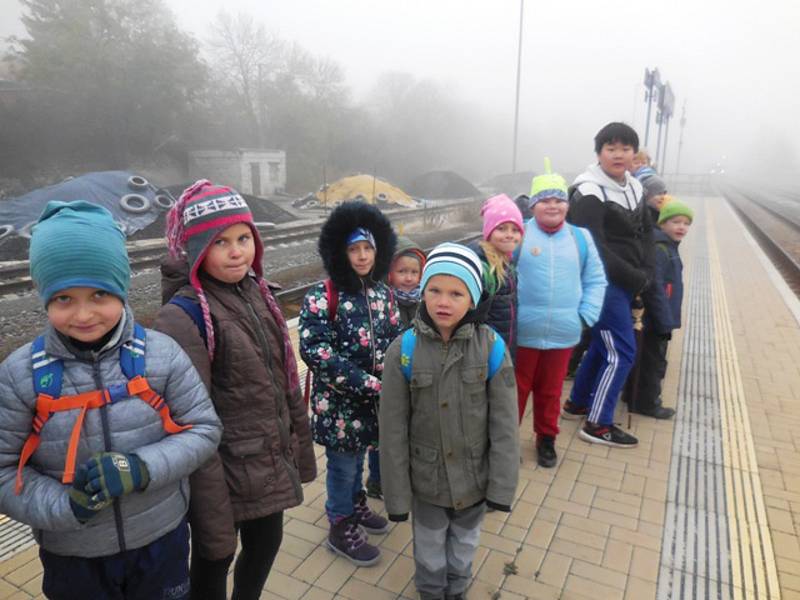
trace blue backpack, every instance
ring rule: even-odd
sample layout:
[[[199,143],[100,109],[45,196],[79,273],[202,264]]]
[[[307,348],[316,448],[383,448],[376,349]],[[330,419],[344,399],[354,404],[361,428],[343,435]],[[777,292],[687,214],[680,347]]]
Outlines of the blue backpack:
[[[412,328],[407,330],[402,334],[401,345],[401,370],[407,382],[411,382],[413,365],[413,356],[416,345],[417,337],[416,330]],[[494,331],[494,338],[488,358],[488,362],[487,381],[492,379],[493,377],[501,367],[506,350],[506,345],[502,337]]]
[[[207,347],[207,334],[206,325],[200,305],[197,301],[185,296],[176,295],[172,297],[168,303],[173,304],[181,308],[191,319],[197,327],[204,343]]]

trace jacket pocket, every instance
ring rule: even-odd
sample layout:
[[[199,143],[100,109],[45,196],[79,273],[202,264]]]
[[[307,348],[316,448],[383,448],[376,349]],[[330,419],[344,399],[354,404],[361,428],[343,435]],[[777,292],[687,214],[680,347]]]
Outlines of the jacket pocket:
[[[410,446],[410,451],[411,483],[413,492],[420,493],[430,496],[435,496],[438,492],[438,450],[434,448],[428,447],[411,441]]]
[[[485,493],[488,487],[489,470],[488,449],[488,443],[485,439],[475,443],[470,446],[470,465],[476,485],[481,492]]]
[[[486,374],[487,366],[479,366],[475,367],[466,367],[462,369],[462,389],[463,393],[462,424],[462,430],[465,434],[469,443],[487,438],[488,412],[488,404]]]
[[[275,466],[271,451],[266,446],[266,438],[257,438],[226,443],[220,447],[225,473],[225,478],[232,497],[237,500],[251,500],[261,498],[273,491],[276,483]]]

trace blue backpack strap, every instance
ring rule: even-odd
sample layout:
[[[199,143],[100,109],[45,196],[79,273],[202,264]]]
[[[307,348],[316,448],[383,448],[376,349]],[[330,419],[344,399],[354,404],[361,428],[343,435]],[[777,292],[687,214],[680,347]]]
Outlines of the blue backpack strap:
[[[574,225],[568,224],[576,244],[578,251],[581,270],[581,274],[583,274],[587,259],[588,251],[588,245],[584,234],[582,230]]]
[[[63,373],[63,360],[49,356],[45,351],[45,340],[44,336],[38,336],[33,342],[31,346],[31,353],[32,375],[34,392],[37,396],[41,393],[57,398],[61,396]]]
[[[202,313],[202,309],[197,301],[185,296],[176,295],[171,298],[169,303],[178,306],[190,317],[197,327],[204,343],[207,347],[207,333],[205,320]]]
[[[494,339],[492,343],[488,358],[488,372],[487,381],[492,379],[502,365],[506,350],[506,345],[501,335],[494,331],[493,330]]]
[[[400,358],[401,366],[401,370],[407,382],[411,382],[413,363],[413,356],[416,344],[416,332],[413,327],[403,332],[401,340],[401,354]]]
[[[146,335],[145,328],[138,323],[134,323],[134,329],[133,338],[130,342],[125,342],[120,349],[120,367],[127,379],[132,379],[137,376],[145,376],[145,355]]]

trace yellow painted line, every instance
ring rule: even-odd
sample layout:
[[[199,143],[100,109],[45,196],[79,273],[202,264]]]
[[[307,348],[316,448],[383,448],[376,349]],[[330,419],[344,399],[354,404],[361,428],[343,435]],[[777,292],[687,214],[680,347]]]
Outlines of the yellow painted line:
[[[733,592],[736,599],[779,600],[781,597],[772,542],[770,535],[746,402],[730,318],[714,228],[713,209],[707,204],[706,221],[712,296],[712,305],[719,402],[720,406],[725,480]]]

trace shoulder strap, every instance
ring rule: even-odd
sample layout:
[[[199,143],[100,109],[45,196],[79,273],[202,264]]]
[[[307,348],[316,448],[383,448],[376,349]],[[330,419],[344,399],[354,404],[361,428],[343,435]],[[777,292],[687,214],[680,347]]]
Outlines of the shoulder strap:
[[[401,355],[400,359],[401,365],[401,370],[407,382],[410,382],[412,377],[413,359],[413,355],[416,344],[416,332],[413,327],[403,332],[401,340]]]
[[[45,351],[45,340],[44,336],[39,336],[32,342],[31,349],[32,377],[33,381],[34,392],[37,396],[41,393],[57,398],[61,396],[61,392],[63,375],[63,360],[48,356]]]
[[[207,346],[207,333],[205,320],[202,313],[202,309],[197,301],[185,296],[176,295],[171,298],[169,303],[179,307],[190,317],[197,327],[205,345]]]
[[[338,291],[330,278],[326,278],[324,281],[325,290],[327,299],[329,318],[330,321],[335,321],[338,307]]]
[[[133,339],[129,342],[124,343],[120,349],[120,367],[127,379],[132,379],[137,376],[145,376],[145,354],[146,336],[145,327],[135,322]]]
[[[568,224],[569,228],[577,247],[581,269],[581,274],[583,274],[587,259],[588,251],[587,240],[586,242],[585,236],[582,230],[574,225]]]
[[[490,350],[488,358],[488,362],[487,381],[492,379],[502,365],[506,350],[506,345],[501,335],[496,332],[493,332],[494,338]]]

